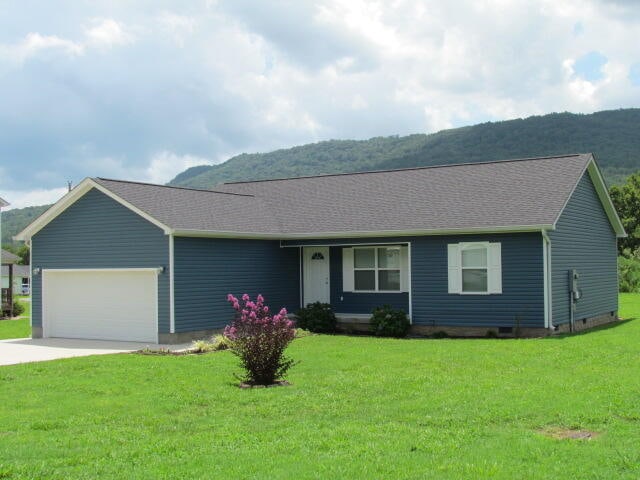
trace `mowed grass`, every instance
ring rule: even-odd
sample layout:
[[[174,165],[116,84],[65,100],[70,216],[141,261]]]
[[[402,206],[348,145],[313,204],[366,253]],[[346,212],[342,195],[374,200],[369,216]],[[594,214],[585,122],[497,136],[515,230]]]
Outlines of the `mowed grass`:
[[[291,371],[292,386],[242,391],[234,386],[233,372],[238,372],[236,360],[228,351],[198,356],[163,357],[126,354],[70,359],[44,363],[0,367],[0,478],[491,478],[603,478],[640,478],[640,320],[632,320],[582,335],[526,340],[401,340],[338,336],[311,336],[294,341],[289,354],[302,362]],[[557,440],[542,433],[559,428],[585,429],[600,434],[591,440]],[[622,316],[640,318],[640,295],[622,295]]]
[[[19,302],[25,307],[25,311],[21,314],[21,318],[17,320],[0,320],[0,339],[23,338],[30,337],[31,335],[30,319],[31,311],[31,301],[25,301],[23,296],[17,296]]]

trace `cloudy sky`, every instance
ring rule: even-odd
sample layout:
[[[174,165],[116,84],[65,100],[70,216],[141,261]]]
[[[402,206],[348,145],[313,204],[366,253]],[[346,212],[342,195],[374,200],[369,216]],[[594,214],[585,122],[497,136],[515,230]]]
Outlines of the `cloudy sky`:
[[[640,1],[606,0],[331,1],[272,0],[147,1],[61,1],[0,0],[0,195],[17,207],[53,202],[64,192],[67,179],[77,183],[87,176],[102,176],[164,183],[189,166],[220,162],[237,153],[264,151],[327,139],[430,132],[490,120],[502,120],[556,111],[591,112],[604,109],[640,106]]]

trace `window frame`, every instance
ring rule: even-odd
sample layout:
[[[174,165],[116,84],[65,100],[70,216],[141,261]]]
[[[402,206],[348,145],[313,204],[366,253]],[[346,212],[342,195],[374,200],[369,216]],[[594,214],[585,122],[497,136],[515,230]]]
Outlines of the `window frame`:
[[[353,289],[353,293],[402,293],[402,277],[403,273],[402,264],[402,245],[390,245],[374,246],[369,245],[365,246],[353,246],[353,274],[354,278]],[[379,287],[379,271],[399,271],[399,288],[396,290],[381,290]],[[356,289],[355,280],[355,271],[374,271],[375,281],[375,290],[362,290]],[[399,261],[399,265],[397,268],[383,267],[379,267],[379,249],[397,249],[399,253],[398,257]],[[374,249],[374,267],[358,268],[355,261],[356,250],[363,250],[366,249]]]
[[[490,262],[490,242],[458,242],[459,248],[460,288],[460,295],[490,295]],[[484,248],[486,256],[486,264],[484,268],[487,278],[486,291],[464,291],[464,277],[463,279],[464,270],[479,270],[484,269],[480,267],[463,267],[463,251],[468,250],[477,249],[480,247]]]

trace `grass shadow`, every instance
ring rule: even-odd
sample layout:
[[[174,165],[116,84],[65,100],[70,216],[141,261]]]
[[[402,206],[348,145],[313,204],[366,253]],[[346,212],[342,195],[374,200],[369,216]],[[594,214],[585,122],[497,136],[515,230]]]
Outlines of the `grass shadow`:
[[[544,338],[547,340],[560,340],[565,338],[586,335],[593,333],[617,328],[632,321],[636,320],[635,316],[630,318],[622,319],[618,321],[606,324],[576,332],[568,332],[549,336]]]

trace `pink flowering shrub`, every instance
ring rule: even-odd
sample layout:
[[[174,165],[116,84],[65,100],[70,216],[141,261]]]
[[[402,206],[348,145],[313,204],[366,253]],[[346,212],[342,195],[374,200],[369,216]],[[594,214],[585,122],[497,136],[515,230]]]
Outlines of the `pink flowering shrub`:
[[[249,383],[260,385],[269,385],[284,377],[294,361],[284,356],[285,349],[294,338],[295,330],[293,322],[288,319],[286,309],[282,308],[277,314],[271,315],[269,307],[265,305],[263,295],[258,295],[255,302],[251,301],[250,296],[245,293],[240,301],[230,293],[226,298],[236,312],[234,321],[224,329],[224,336],[231,340],[230,350],[239,357],[246,374],[244,380]]]

